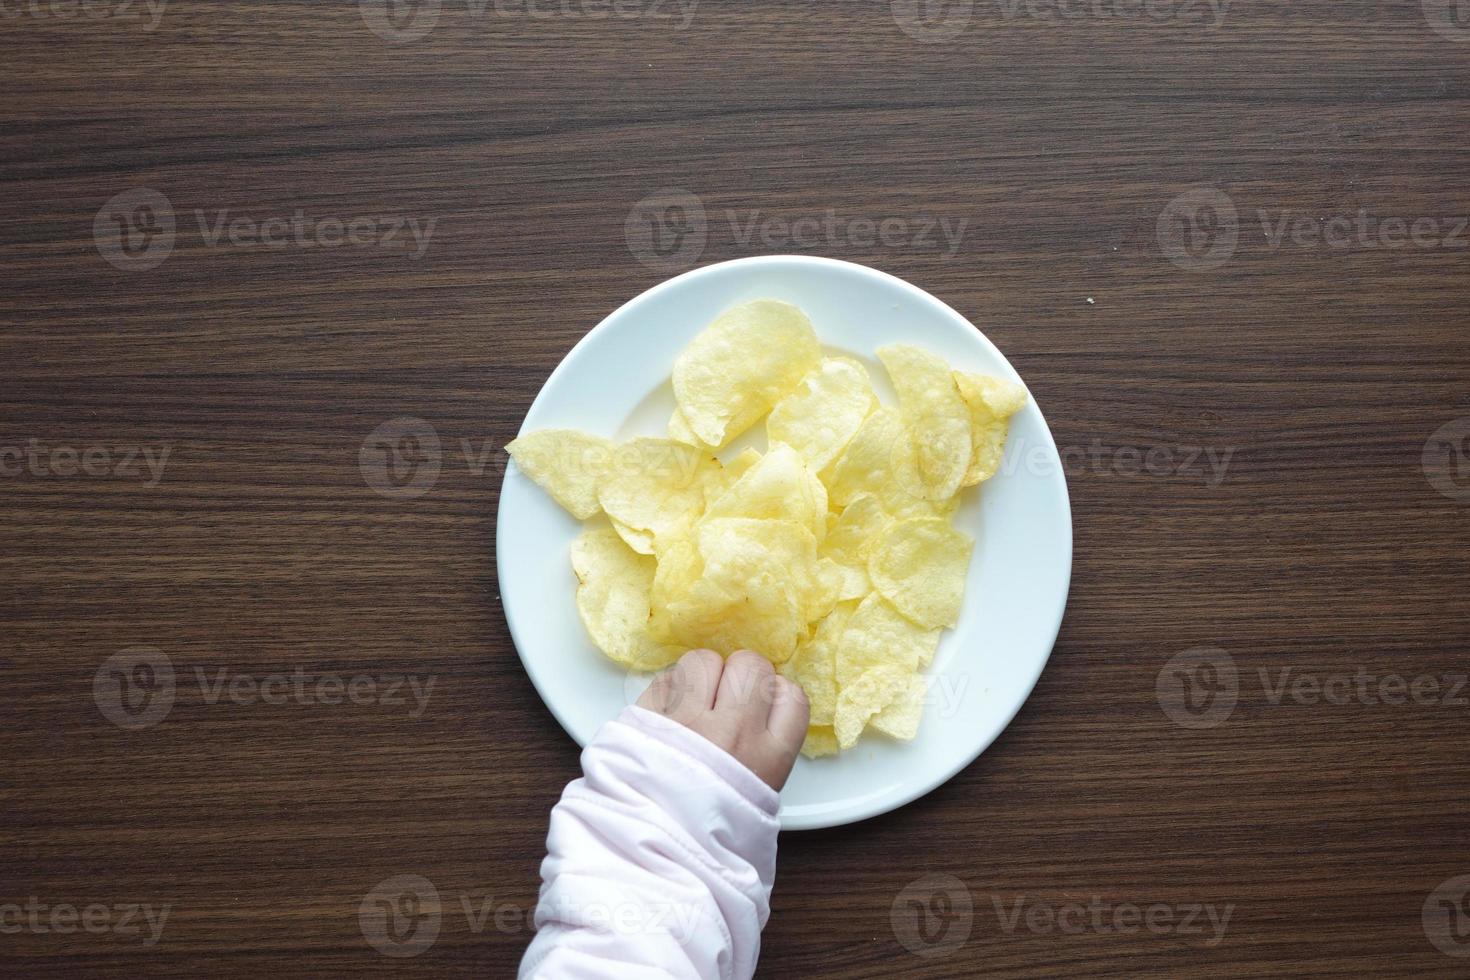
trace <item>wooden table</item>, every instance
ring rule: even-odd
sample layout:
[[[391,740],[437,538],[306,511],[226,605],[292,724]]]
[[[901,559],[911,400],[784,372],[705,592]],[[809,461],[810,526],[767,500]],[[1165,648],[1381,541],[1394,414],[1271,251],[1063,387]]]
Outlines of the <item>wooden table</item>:
[[[548,808],[577,769],[577,752],[532,691],[498,605],[493,526],[505,443],[558,359],[603,315],[676,269],[745,255],[796,251],[869,263],[927,288],[977,323],[1023,373],[1067,456],[1076,530],[1075,579],[1065,626],[1039,687],[1003,737],[949,785],[897,813],[833,832],[785,836],[761,977],[1463,977],[1470,907],[1466,556],[1470,549],[1470,18],[1450,0],[1207,4],[1200,0],[868,2],[488,0],[147,4],[142,0],[5,0],[0,316],[4,719],[0,743],[0,972],[8,976],[510,976],[526,943]],[[374,889],[402,874],[431,881],[441,901],[432,944],[370,943]]]

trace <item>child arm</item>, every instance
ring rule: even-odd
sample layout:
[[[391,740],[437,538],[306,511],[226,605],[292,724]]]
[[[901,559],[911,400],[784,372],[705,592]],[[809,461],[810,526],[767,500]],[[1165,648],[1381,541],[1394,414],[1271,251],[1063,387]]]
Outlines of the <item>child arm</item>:
[[[733,684],[719,685],[719,672],[771,670],[743,654],[738,668],[725,668],[715,654],[688,654],[677,669],[689,683],[664,682],[600,731],[582,753],[583,777],[568,785],[552,814],[535,923],[538,930],[520,966],[520,980],[684,978],[703,980],[748,980],[754,973],[775,870],[778,795],[766,780],[783,784],[800,741],[796,719],[784,717],[797,702],[801,734],[805,733],[806,703],[777,680],[768,682],[775,695],[760,706],[748,683],[738,706]],[[760,740],[735,732],[758,713]],[[794,738],[784,765],[764,749],[779,744],[782,757]],[[783,736],[776,740],[766,728],[775,718]],[[689,670],[685,664],[703,656],[703,670]]]

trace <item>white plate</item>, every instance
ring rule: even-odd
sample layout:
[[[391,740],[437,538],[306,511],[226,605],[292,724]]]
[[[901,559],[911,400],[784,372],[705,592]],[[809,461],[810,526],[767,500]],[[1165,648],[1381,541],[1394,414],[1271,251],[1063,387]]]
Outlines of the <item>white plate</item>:
[[[931,695],[917,740],[902,744],[871,734],[839,757],[800,760],[782,796],[781,819],[784,829],[814,829],[855,822],[899,807],[940,786],[975,759],[999,735],[1032,690],[1057,637],[1069,585],[1072,547],[1069,498],[1055,444],[1034,398],[1013,420],[1003,470],[983,487],[966,491],[954,523],[977,540],[958,629],[944,633],[934,664]],[[957,368],[1022,380],[996,348],[956,311],[911,284],[864,266],[814,257],[773,256],[742,259],[705,267],[664,282],[625,304],[587,334],[552,373],[527,414],[521,433],[548,427],[575,427],[618,439],[662,434],[674,405],[669,379],[674,358],[703,327],[732,305],[766,296],[791,302],[805,310],[828,351],[845,353],[866,362],[884,401],[894,401],[874,352],[882,344],[903,341],[931,349]],[[501,597],[512,637],[536,689],[562,726],[581,745],[637,696],[648,678],[627,675],[590,644],[576,612],[568,547],[582,527],[510,463],[498,505],[497,558]]]

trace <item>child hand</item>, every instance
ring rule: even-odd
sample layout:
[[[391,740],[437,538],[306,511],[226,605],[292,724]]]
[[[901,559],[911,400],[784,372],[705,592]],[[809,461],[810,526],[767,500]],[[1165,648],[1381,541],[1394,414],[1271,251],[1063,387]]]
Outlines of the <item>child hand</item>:
[[[638,706],[676,720],[730,754],[778,792],[785,784],[808,730],[809,702],[800,686],[777,674],[768,659],[750,651],[737,651],[726,660],[713,650],[690,650],[674,666],[658,676],[637,701]]]

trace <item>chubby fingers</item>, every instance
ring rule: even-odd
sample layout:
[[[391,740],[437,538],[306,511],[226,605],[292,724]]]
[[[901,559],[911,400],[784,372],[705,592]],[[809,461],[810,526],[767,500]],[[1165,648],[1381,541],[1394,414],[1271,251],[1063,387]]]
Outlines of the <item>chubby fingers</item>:
[[[800,750],[807,734],[810,715],[810,706],[806,693],[798,684],[778,675],[767,723],[767,729],[782,749],[792,753],[793,761],[795,753]]]
[[[727,752],[778,792],[784,786],[806,734],[809,716],[808,700],[799,686],[778,674],[766,657],[744,649],[723,660],[715,651],[700,649],[686,652],[673,667],[658,676],[637,701],[638,706],[661,714],[690,728]]]
[[[715,714],[723,717],[724,724],[734,729],[733,753],[771,787],[779,792],[788,778],[806,734],[809,712],[807,698],[799,686],[778,674],[767,659],[749,651],[738,651],[728,659],[716,699]]]
[[[638,706],[662,714],[686,725],[714,708],[725,665],[724,659],[712,649],[689,650],[669,669],[658,675],[636,702]]]
[[[715,702],[715,712],[732,720],[738,719],[741,725],[764,730],[769,713],[776,676],[771,662],[759,654],[748,650],[735,651],[726,661]]]

